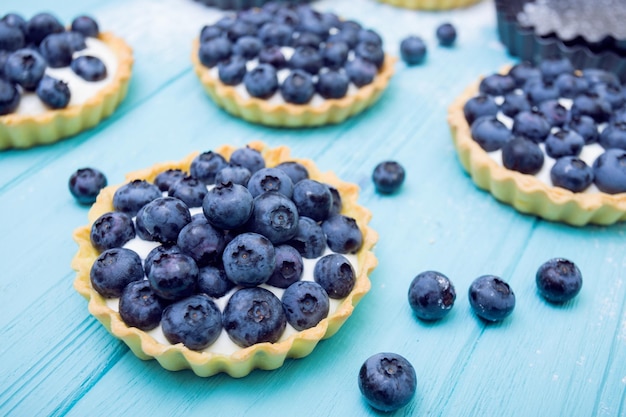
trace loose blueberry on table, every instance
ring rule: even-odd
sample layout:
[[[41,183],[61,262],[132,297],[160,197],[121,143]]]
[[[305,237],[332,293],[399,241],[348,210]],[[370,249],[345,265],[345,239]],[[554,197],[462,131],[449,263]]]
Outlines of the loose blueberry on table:
[[[425,43],[422,38],[414,35],[412,35],[403,39],[400,44],[400,51],[402,60],[408,65],[417,65],[422,63],[425,59],[427,52],[427,48]]]
[[[408,296],[409,303],[413,311],[418,318],[422,320],[429,321],[439,320],[446,316],[453,307],[456,297],[455,288],[447,276],[435,271],[426,271],[419,274],[414,278],[409,287]]]
[[[383,161],[376,166],[372,174],[372,178],[377,192],[384,194],[391,194],[397,192],[404,182],[405,178],[405,171],[402,165],[395,161]]]
[[[572,261],[561,258],[555,258],[547,261],[540,266],[536,274],[536,282],[539,293],[544,299],[552,303],[564,303],[574,298],[580,291],[582,287],[582,275],[578,267]]]
[[[94,203],[98,194],[107,184],[106,176],[100,171],[94,168],[87,167],[79,169],[73,173],[70,177],[68,184],[70,192],[72,195],[80,204],[89,205]]]
[[[515,296],[513,291],[509,285],[499,277],[491,275],[484,275],[474,280],[469,288],[468,293],[470,305],[475,314],[482,319],[488,322],[497,322],[501,321],[507,317],[513,312],[515,305]]]
[[[443,23],[436,28],[436,37],[438,41],[441,46],[450,47],[455,43],[457,36],[457,32],[455,27],[450,23]]]
[[[397,410],[407,405],[415,396],[417,381],[415,370],[409,361],[400,354],[384,352],[371,356],[363,363],[358,375],[358,386],[367,403],[379,411],[388,412]]]

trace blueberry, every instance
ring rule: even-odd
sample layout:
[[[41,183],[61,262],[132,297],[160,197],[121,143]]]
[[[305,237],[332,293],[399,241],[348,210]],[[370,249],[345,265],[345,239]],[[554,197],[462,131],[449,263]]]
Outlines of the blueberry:
[[[316,85],[316,90],[324,99],[339,99],[345,97],[349,88],[350,80],[345,72],[331,70],[320,73],[318,77],[318,81]]]
[[[249,36],[253,36],[256,34],[257,30],[256,26],[239,19],[237,19],[227,30],[227,36],[230,41],[235,42],[242,37]]]
[[[504,75],[496,73],[488,76],[482,79],[479,85],[479,89],[480,93],[488,95],[497,96],[502,96],[509,93],[513,92],[516,88],[516,82],[514,78],[510,75]]]
[[[273,273],[276,263],[275,249],[271,242],[265,236],[255,233],[243,233],[238,235],[231,241],[226,246],[223,252],[222,259],[225,271],[228,278],[237,285],[248,287],[259,285],[266,282]]]
[[[239,19],[244,21],[257,27],[260,27],[273,19],[273,14],[264,9],[258,8],[250,8],[239,13],[238,16]]]
[[[90,233],[90,240],[92,245],[100,252],[109,249],[121,247],[136,236],[134,225],[130,216],[121,212],[109,212],[100,216],[92,225]]]
[[[305,104],[309,102],[315,93],[315,85],[312,76],[308,73],[302,70],[294,69],[290,73],[280,86],[281,95],[286,102],[296,104]]]
[[[168,190],[168,195],[179,199],[185,203],[189,207],[200,207],[208,191],[204,182],[197,178],[190,176],[185,176],[172,184]]]
[[[535,78],[528,81],[523,88],[526,93],[528,99],[531,104],[537,106],[542,102],[548,100],[555,100],[559,98],[560,93],[555,83],[539,78]]]
[[[537,144],[532,141],[520,137],[516,137],[505,144],[502,148],[502,155],[503,165],[508,169],[520,172],[524,174],[529,174],[534,175],[540,170],[544,162],[544,154]]]
[[[322,286],[330,298],[339,299],[346,297],[353,290],[356,280],[356,274],[353,267],[344,255],[333,253],[322,257],[316,262],[313,273],[315,282]]]
[[[97,38],[99,34],[99,27],[97,22],[91,16],[82,15],[77,17],[72,21],[71,26],[71,30],[79,33],[86,37],[92,37]]]
[[[571,116],[580,116],[584,115],[589,116],[594,119],[597,123],[602,123],[607,121],[611,118],[612,109],[610,103],[598,95],[598,94],[591,91],[588,91],[574,98],[570,110]]]
[[[299,69],[315,76],[323,66],[323,58],[318,49],[310,46],[300,46],[295,48],[293,54],[287,63],[292,70]]]
[[[214,24],[215,25],[206,25],[202,27],[200,34],[200,44],[205,43],[209,41],[223,36],[225,32],[222,28]]]
[[[483,116],[472,123],[471,128],[471,133],[472,139],[480,145],[482,149],[488,152],[495,151],[502,148],[502,146],[513,138],[511,131],[500,121],[494,116]]]
[[[299,23],[300,19],[294,8],[288,7],[283,7],[283,5],[278,5],[278,10],[273,12],[274,16],[274,21],[278,23],[286,24],[291,27],[295,28],[295,26]],[[279,2],[271,2],[275,4],[279,4]]]
[[[561,258],[554,258],[547,261],[540,266],[536,274],[536,282],[539,293],[543,298],[552,303],[564,303],[574,298],[580,291],[582,287],[582,275],[578,267],[571,261]]]
[[[144,214],[143,216],[145,206],[144,204],[139,210],[136,215],[135,220],[135,230],[137,237],[142,240],[149,241],[153,241],[152,237],[144,225],[143,222]]]
[[[94,203],[98,194],[107,184],[106,176],[100,171],[94,168],[87,167],[76,170],[70,177],[68,184],[69,190],[73,197],[81,204],[89,205]]]
[[[590,116],[582,115],[571,116],[569,123],[567,125],[570,130],[575,131],[583,137],[585,144],[589,144],[596,143],[599,138],[598,129],[596,124],[594,120]]]
[[[590,87],[592,87],[598,84],[603,84],[615,86],[620,86],[621,84],[618,77],[615,74],[608,71],[597,68],[588,68],[582,70],[582,76],[588,83]]]
[[[613,148],[617,148],[626,150],[626,122],[619,122],[617,123],[610,123],[601,133],[599,137],[599,143],[603,148],[608,149]]]
[[[609,85],[605,84],[597,84],[590,89],[601,98],[607,101],[611,106],[613,110],[621,108],[626,102],[626,97],[624,94],[624,92],[620,86]]]
[[[115,191],[113,199],[113,206],[115,210],[123,212],[132,217],[136,215],[140,208],[151,201],[162,196],[161,192],[157,186],[144,180],[137,179],[123,185]]]
[[[416,65],[421,64],[424,60],[426,56],[427,52],[427,48],[425,43],[422,38],[417,36],[412,35],[403,39],[400,44],[400,49],[401,59],[408,65]]]
[[[324,252],[326,248],[326,237],[320,225],[312,219],[300,216],[298,223],[297,233],[288,243],[292,246],[306,259],[314,259],[320,257]]]
[[[329,28],[326,22],[322,21],[319,15],[309,13],[305,15],[302,15],[300,21],[296,27],[298,31],[306,33],[308,32],[313,33],[318,36],[323,40],[327,39],[329,35]]]
[[[0,79],[4,82],[8,82],[5,78],[5,74],[4,70],[5,64],[10,54],[10,52],[2,50],[0,50]],[[6,99],[2,99],[0,96],[0,101],[1,99],[3,103],[7,100]],[[9,99],[13,99],[12,95]],[[0,103],[0,107],[4,104]],[[14,83],[10,83],[11,85]],[[5,94],[7,94],[6,92],[5,90]]]
[[[65,39],[70,46],[74,52],[83,50],[87,48],[85,37],[80,33],[72,31],[67,32],[63,32],[59,34],[55,34],[55,36],[59,36]]]
[[[537,143],[544,142],[549,134],[551,129],[551,126],[543,114],[536,111],[522,111],[515,116],[513,120],[512,132],[515,136],[519,136]]]
[[[326,42],[322,47],[320,51],[325,68],[326,67],[333,70],[336,70],[342,67],[346,63],[348,56],[350,50],[348,46],[345,42]]]
[[[200,180],[207,185],[215,184],[216,173],[227,165],[226,159],[219,154],[211,151],[207,151],[196,156],[192,161],[190,167],[190,175]]]
[[[274,244],[286,242],[296,236],[298,225],[299,216],[295,205],[291,199],[282,194],[270,191],[259,195],[254,200],[254,208],[252,216],[249,222],[249,226],[251,231],[264,235]]]
[[[594,177],[594,182],[601,191],[611,194],[616,194],[626,192],[626,151],[619,149],[608,149],[595,160],[592,166]]]
[[[540,103],[538,107],[539,111],[546,119],[551,126],[556,127],[561,127],[567,122],[569,117],[569,113],[565,107],[558,102],[558,100],[547,100]]]
[[[137,216],[137,227],[141,221],[143,227],[143,231],[151,238],[145,240],[151,240],[163,243],[176,241],[181,230],[185,226],[191,221],[191,215],[186,204],[177,198],[171,197],[162,197],[154,200],[142,207]]]
[[[375,409],[385,412],[395,411],[407,405],[415,395],[417,382],[414,368],[408,360],[399,354],[385,352],[376,354],[368,358],[360,368],[358,379],[358,386],[367,403]]]
[[[152,265],[155,259],[166,253],[171,254],[183,254],[182,249],[176,245],[172,243],[167,243],[156,246],[152,249],[148,254],[145,259],[143,264],[145,275],[149,276]]]
[[[338,214],[331,216],[322,223],[322,229],[326,235],[328,245],[332,251],[343,254],[351,253],[355,253],[362,247],[363,236],[354,218]]]
[[[144,273],[139,255],[131,250],[123,248],[113,248],[106,250],[100,254],[91,267],[90,276],[92,287],[101,295],[106,298],[115,298],[120,297],[124,288],[131,282],[141,280],[143,280]]]
[[[189,255],[178,253],[163,253],[153,259],[148,277],[148,279],[153,290],[160,298],[173,301],[182,299],[193,294],[195,290],[199,272],[196,262]]]
[[[18,84],[26,90],[30,91],[34,91],[38,83],[43,77],[46,66],[45,59],[39,53],[32,49],[19,49],[9,55],[4,67],[4,73],[7,80],[8,81]]]
[[[362,87],[371,83],[372,83],[377,74],[377,69],[374,64],[359,57],[355,57],[354,59],[347,62],[344,68],[352,83],[353,83],[358,87]]]
[[[217,172],[215,179],[216,184],[222,183],[226,183],[230,182],[234,184],[238,184],[246,186],[251,176],[250,170],[247,168],[238,165],[230,164]]]
[[[417,275],[410,284],[408,292],[408,298],[410,306],[417,317],[422,320],[429,321],[437,320],[441,319],[447,315],[453,307],[456,297],[455,288],[447,276],[435,271],[426,271]]]
[[[199,292],[204,293],[214,298],[220,298],[227,294],[231,289],[235,287],[234,283],[228,279],[224,270],[223,267],[206,266],[199,269],[198,284],[197,284]]]
[[[336,43],[341,42],[347,44],[350,49],[353,49],[359,43],[358,30],[348,29],[341,29],[340,31],[333,34],[329,36],[326,40],[327,43]]]
[[[593,181],[593,170],[582,160],[574,156],[566,156],[558,159],[551,169],[550,174],[553,185],[567,189],[573,192],[581,192],[588,188]]]
[[[226,31],[231,27],[233,26],[237,19],[233,16],[227,15],[228,16],[224,16],[218,20],[214,25],[218,27],[224,31]]]
[[[295,282],[300,280],[303,272],[303,262],[302,257],[295,247],[288,245],[280,245],[275,248],[275,257],[276,261],[274,270],[266,283],[269,285],[280,288],[286,288]]]
[[[253,97],[264,99],[267,99],[273,95],[278,89],[278,81],[276,69],[268,64],[260,64],[250,71],[248,71],[244,77],[244,84],[249,94]]]
[[[241,166],[247,168],[250,172],[252,174],[265,167],[265,161],[261,153],[257,150],[246,146],[235,150],[230,157],[230,163],[232,164]]]
[[[263,45],[263,44],[259,38],[252,36],[244,36],[237,40],[233,47],[233,54],[240,56],[248,60],[255,58],[259,53]]]
[[[308,170],[304,165],[298,162],[294,161],[287,161],[277,164],[276,168],[283,170],[290,178],[295,186],[300,180],[309,178]]]
[[[440,24],[436,29],[436,36],[438,41],[441,46],[448,47],[452,46],[455,42],[457,37],[457,33],[455,28],[452,24],[448,23]]]
[[[470,286],[468,293],[470,305],[475,314],[482,319],[491,322],[501,321],[512,313],[515,306],[515,296],[510,286],[504,281],[498,277],[491,275],[485,275],[474,280]]]
[[[209,222],[215,226],[222,229],[236,229],[245,225],[252,213],[253,207],[253,197],[245,186],[228,182],[226,183],[219,183],[208,192],[202,203],[203,212]]]
[[[71,63],[71,69],[79,76],[85,80],[90,82],[101,81],[107,77],[107,69],[102,60],[94,56],[83,55],[74,59]]]
[[[44,38],[50,34],[63,32],[65,29],[56,17],[48,13],[38,13],[29,20],[26,25],[26,35],[27,43],[31,43],[38,45]]]
[[[152,289],[148,280],[143,280],[134,281],[128,284],[122,292],[119,302],[119,314],[126,325],[130,327],[135,327],[144,331],[151,330],[157,327],[160,323],[163,310],[161,302]]]
[[[542,74],[544,80],[552,82],[556,80],[559,75],[564,74],[574,74],[574,68],[571,62],[568,58],[564,57],[555,57],[553,58],[548,58],[544,59],[540,62],[538,66]]]
[[[331,193],[332,197],[332,203],[329,215],[337,214],[340,214],[342,209],[342,201],[341,196],[336,188],[327,184]]]
[[[40,100],[47,106],[52,109],[59,109],[67,107],[70,101],[71,93],[67,83],[61,80],[50,77],[45,74],[39,83],[36,89],[36,93]]]
[[[281,50],[279,46],[270,46],[262,48],[258,56],[259,63],[264,64],[268,64],[277,69],[281,69],[287,67],[287,61]]]
[[[385,56],[381,46],[377,44],[366,42],[360,42],[354,50],[355,56],[359,57],[374,64],[378,70],[383,66]]]
[[[258,343],[268,342],[273,343],[278,341],[286,328],[286,318],[281,301],[271,291],[258,287],[240,289],[234,293],[228,301],[223,313],[223,321],[224,327],[230,339],[240,347],[248,347]]]
[[[499,109],[493,97],[481,94],[480,94],[469,99],[464,105],[463,111],[466,120],[470,125],[477,119],[483,116],[496,116]]]
[[[46,60],[49,67],[56,68],[66,67],[70,65],[72,61],[72,56],[74,49],[69,42],[69,38],[62,33],[47,35],[39,45],[39,51]]]
[[[404,182],[405,178],[405,170],[402,165],[395,161],[382,161],[374,169],[372,175],[372,180],[377,192],[383,194],[391,194],[397,192]]]
[[[243,80],[247,71],[246,60],[240,56],[233,56],[225,60],[221,61],[217,64],[218,68],[218,77],[223,84],[234,86],[240,84]]]
[[[233,50],[232,42],[222,36],[217,38],[211,39],[206,42],[200,44],[198,52],[198,57],[201,63],[206,67],[211,68],[215,66],[220,62],[228,58],[232,55],[232,48]]]
[[[342,20],[339,25],[339,29],[342,30],[348,30],[356,32],[358,36],[358,33],[362,28],[361,24],[356,21],[352,20]]]
[[[267,46],[291,46],[293,35],[293,28],[286,24],[275,22],[268,22],[261,27],[258,33],[260,41]]]
[[[212,226],[208,221],[199,219],[188,223],[180,232],[177,240],[177,244],[184,252],[192,257],[200,268],[213,263],[219,259],[225,246],[225,240],[223,231]]]
[[[291,284],[285,291],[281,299],[284,309],[287,321],[294,328],[299,331],[305,330],[316,326],[322,320],[327,317],[330,305],[328,295],[324,289],[317,283],[309,281],[301,281]]]
[[[300,216],[308,217],[316,221],[323,221],[328,217],[332,203],[332,196],[328,187],[324,184],[314,180],[309,179],[305,179],[300,181],[294,186],[292,199],[297,209]]]
[[[266,192],[277,192],[289,198],[291,198],[293,194],[293,184],[290,178],[283,170],[276,168],[262,168],[252,174],[247,186],[250,193],[254,198]]]
[[[173,344],[181,343],[191,350],[201,350],[213,344],[219,336],[222,330],[222,318],[220,310],[210,298],[205,294],[196,294],[168,306],[163,312],[161,323],[163,333],[168,341]]]
[[[0,21],[0,50],[12,52],[22,48],[25,46],[25,40],[23,32],[17,27],[13,26],[9,24],[4,21]]]
[[[26,31],[27,23],[25,19],[20,15],[16,13],[8,13],[5,15],[0,20],[11,26],[20,29],[24,34]]]
[[[529,79],[541,78],[541,71],[535,65],[528,61],[523,61],[517,64],[516,64],[509,70],[508,74],[512,76],[515,80],[518,87],[523,87]]]
[[[582,93],[588,89],[589,85],[588,81],[584,78],[580,76],[574,74],[568,73],[562,73],[556,78],[555,83],[561,97],[568,98],[573,98]]]
[[[574,131],[564,130],[558,130],[549,135],[545,143],[545,150],[547,155],[553,158],[557,159],[564,156],[578,156],[585,144],[583,137]]]
[[[158,174],[155,178],[154,184],[158,187],[160,191],[166,192],[172,186],[170,185],[188,175],[180,169],[168,169]]]
[[[359,42],[365,42],[377,45],[382,47],[383,41],[380,35],[375,31],[371,29],[360,29],[358,32],[358,36]]]

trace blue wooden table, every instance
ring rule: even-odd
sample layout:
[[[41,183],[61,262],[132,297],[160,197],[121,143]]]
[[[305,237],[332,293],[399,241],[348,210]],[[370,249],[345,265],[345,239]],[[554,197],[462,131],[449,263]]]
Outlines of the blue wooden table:
[[[422,35],[429,47],[425,64],[410,68],[399,62],[389,88],[374,108],[340,125],[306,130],[271,129],[245,123],[218,109],[203,92],[190,64],[191,42],[202,26],[221,15],[190,0],[75,0],[51,3],[43,0],[4,1],[0,15],[12,10],[29,17],[40,11],[51,11],[66,22],[84,12],[98,18],[102,29],[114,31],[134,47],[134,73],[127,99],[111,118],[93,129],[53,145],[0,152],[0,415],[23,416],[67,415],[76,416],[117,415],[184,416],[298,415],[341,416],[377,415],[364,403],[357,385],[357,372],[366,357],[387,350],[403,355],[414,364],[418,380],[416,398],[396,415],[497,416],[626,416],[626,250],[624,225],[576,228],[523,215],[475,188],[456,158],[446,120],[446,108],[469,82],[513,62],[497,40],[494,2],[486,0],[468,9],[434,13],[401,10],[370,0],[323,0],[316,7],[356,19],[384,35],[386,52],[397,55],[400,40],[410,34]],[[225,143],[240,145],[259,139],[271,146],[288,145],[295,156],[315,159],[321,170],[330,170],[361,187],[360,202],[373,212],[371,226],[381,234],[375,251],[380,263],[371,276],[372,288],[338,334],[320,343],[308,358],[287,361],[278,371],[256,371],[241,380],[222,375],[203,379],[189,371],[167,372],[154,361],[140,361],[88,313],[86,301],[71,287],[75,275],[69,264],[77,249],[71,234],[76,227],[87,224],[87,209],[76,204],[66,188],[69,175],[79,167],[94,166],[105,172],[111,185],[123,182],[124,174],[166,160],[179,160],[193,151],[207,151]],[[430,268],[445,273],[455,284],[458,296],[452,313],[440,323],[425,324],[414,318],[407,301],[408,285],[416,274]],[[471,313],[466,292],[472,280],[483,274],[497,274],[510,283],[518,297],[514,314],[498,325],[485,325]],[[576,261],[584,276],[583,290],[575,300],[563,306],[548,305],[536,293],[534,275],[540,264],[557,255]],[[385,159],[399,160],[407,169],[407,180],[400,194],[384,197],[375,193],[370,177],[375,164]],[[446,20],[455,24],[460,34],[455,48],[437,47],[434,28]]]

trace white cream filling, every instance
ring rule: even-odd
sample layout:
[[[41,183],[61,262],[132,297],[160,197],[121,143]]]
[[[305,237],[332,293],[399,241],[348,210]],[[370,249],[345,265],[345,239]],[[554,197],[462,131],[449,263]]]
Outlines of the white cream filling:
[[[229,355],[243,348],[235,344],[229,337],[223,328],[221,333],[217,340],[202,351]],[[124,248],[130,249],[134,251],[139,255],[143,262],[151,250],[160,245],[159,242],[146,241],[136,237],[124,244]],[[307,259],[303,258],[303,271],[301,281],[314,281],[313,271],[316,263],[321,257],[313,259]],[[154,329],[146,332],[158,342],[167,345],[172,345],[165,337],[160,324]],[[242,287],[236,287],[224,296],[218,299],[212,299],[222,312],[233,293]],[[353,254],[344,255],[353,267],[355,272],[355,279],[359,272],[357,256]],[[299,332],[288,323],[279,341],[285,340],[292,335]],[[264,284],[259,286],[270,291],[280,299],[285,290],[283,289]],[[335,312],[343,300],[329,298],[329,316]],[[107,306],[113,310],[119,313],[119,298],[106,299]],[[203,212],[200,207],[190,209],[191,215]],[[322,257],[332,253],[334,253],[327,247]]]
[[[57,79],[59,79],[67,83],[70,90],[70,101],[67,107],[84,104],[89,99],[94,96],[104,87],[112,81],[117,71],[118,64],[118,60],[114,52],[103,42],[95,38],[89,37],[85,39],[87,48],[74,53],[73,58],[85,55],[89,55],[94,56],[102,60],[107,69],[107,75],[105,79],[93,82],[87,81],[76,75],[70,67],[52,68],[47,66],[45,74]],[[19,106],[14,113],[21,114],[35,115],[44,113],[50,109],[40,100],[35,92],[24,91],[20,89],[21,97]]]

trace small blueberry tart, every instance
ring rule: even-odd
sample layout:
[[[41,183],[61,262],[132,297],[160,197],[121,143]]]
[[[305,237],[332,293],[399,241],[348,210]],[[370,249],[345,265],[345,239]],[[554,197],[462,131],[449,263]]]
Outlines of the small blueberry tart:
[[[381,2],[390,4],[394,6],[408,9],[429,10],[433,11],[440,10],[446,10],[467,7],[479,2],[481,0],[378,0]]]
[[[601,68],[616,73],[622,81],[626,80],[626,31],[623,24],[623,19],[626,14],[626,4],[620,0],[589,1],[585,0],[496,0],[498,35],[501,41],[507,48],[510,54],[523,60],[537,63],[546,58],[566,57],[578,68]]]
[[[450,106],[448,117],[453,140],[460,162],[477,186],[488,191],[498,200],[511,205],[521,212],[535,215],[542,218],[578,226],[589,224],[609,225],[626,219],[626,103],[623,87],[615,74],[596,68],[577,69],[565,58],[556,58],[543,61],[537,66],[525,61],[480,79],[468,87]]]
[[[53,14],[39,13],[26,20],[18,14],[10,13],[0,19],[0,150],[11,148],[25,148],[52,143],[92,127],[111,114],[126,96],[133,63],[132,50],[126,42],[109,32],[100,32],[97,21],[88,16],[78,16],[66,28]]]
[[[193,42],[192,57],[193,67],[206,92],[217,105],[233,115],[250,122],[279,127],[306,127],[338,123],[365,110],[377,101],[387,86],[393,72],[396,59],[384,53],[382,39],[379,34],[354,21],[343,20],[333,13],[321,13],[306,5],[295,6],[282,3],[269,3],[263,7],[250,9],[203,27],[199,37]]]
[[[368,276],[378,263],[372,251],[379,235],[368,226],[372,213],[357,203],[359,186],[342,181],[330,172],[320,172],[312,160],[292,158],[287,147],[269,148],[260,142],[253,142],[244,147],[222,146],[212,151],[191,154],[181,161],[162,163],[128,174],[126,183],[103,188],[89,212],[89,224],[76,229],[73,236],[79,247],[71,265],[77,273],[73,287],[89,301],[89,310],[113,336],[125,342],[136,356],[144,360],[155,359],[167,370],[191,369],[199,376],[206,377],[223,372],[235,377],[243,377],[255,369],[277,369],[287,359],[308,356],[320,340],[334,336],[371,286]]]

